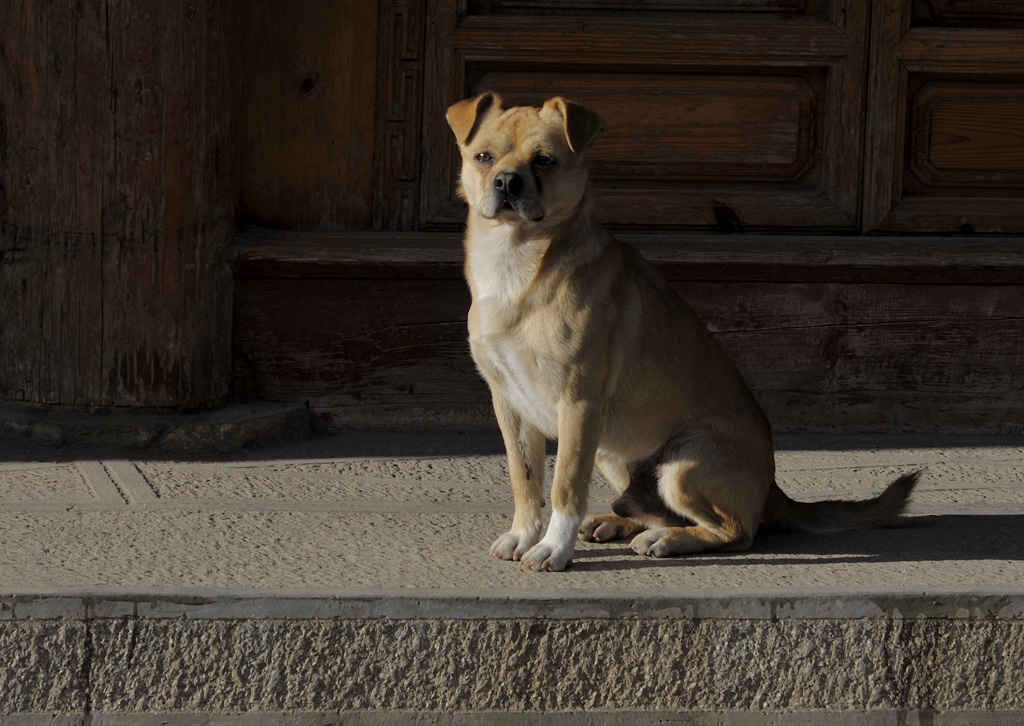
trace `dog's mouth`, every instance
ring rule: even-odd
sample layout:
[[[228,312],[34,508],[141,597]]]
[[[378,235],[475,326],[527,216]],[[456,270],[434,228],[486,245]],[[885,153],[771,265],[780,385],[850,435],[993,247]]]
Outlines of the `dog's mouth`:
[[[492,219],[502,215],[518,217],[534,223],[542,221],[545,216],[540,201],[523,196],[517,197],[510,197],[502,195],[494,195],[489,204],[485,204],[481,211],[484,216]]]
[[[511,200],[507,199],[502,203],[500,211],[509,211],[523,218],[533,222],[538,222],[542,220],[544,216],[539,204],[530,204],[523,200]]]

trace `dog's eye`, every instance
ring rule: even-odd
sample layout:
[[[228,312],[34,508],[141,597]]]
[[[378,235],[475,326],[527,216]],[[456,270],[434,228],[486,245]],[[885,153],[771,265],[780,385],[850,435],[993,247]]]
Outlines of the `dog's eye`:
[[[478,163],[489,166],[494,163],[494,156],[489,152],[483,152],[476,155],[475,159]]]
[[[540,167],[551,167],[556,165],[557,161],[552,157],[542,154],[540,154],[534,157],[533,162],[534,165]]]

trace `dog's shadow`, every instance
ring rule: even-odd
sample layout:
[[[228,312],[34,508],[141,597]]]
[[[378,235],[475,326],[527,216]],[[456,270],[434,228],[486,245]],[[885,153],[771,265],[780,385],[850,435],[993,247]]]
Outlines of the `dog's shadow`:
[[[707,565],[723,566],[734,565],[820,565],[909,562],[964,562],[985,560],[1024,561],[1024,514],[967,514],[919,516],[911,517],[905,527],[898,529],[871,529],[822,534],[770,531],[759,532],[752,549],[745,552],[722,554],[712,553],[664,558],[638,557],[628,546],[628,542],[616,542],[576,549],[573,568],[593,571],[638,569],[644,567],[669,567]]]

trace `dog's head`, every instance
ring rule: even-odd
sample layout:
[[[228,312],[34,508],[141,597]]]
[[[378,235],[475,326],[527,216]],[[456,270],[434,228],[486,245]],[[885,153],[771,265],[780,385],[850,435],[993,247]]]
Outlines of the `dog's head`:
[[[446,117],[458,141],[462,157],[460,194],[476,212],[486,218],[518,225],[555,223],[571,216],[584,196],[587,180],[583,153],[603,127],[603,121],[599,115],[589,109],[559,97],[548,99],[541,108],[523,107],[503,108],[500,97],[492,92],[450,106]]]

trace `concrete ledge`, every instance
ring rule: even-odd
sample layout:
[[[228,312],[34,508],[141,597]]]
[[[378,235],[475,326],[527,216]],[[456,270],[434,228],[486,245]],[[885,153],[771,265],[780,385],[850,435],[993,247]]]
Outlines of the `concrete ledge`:
[[[160,723],[223,722],[219,713],[258,723],[325,723],[330,713],[361,723],[430,723],[456,714],[468,724],[480,713],[509,719],[556,713],[563,724],[643,723],[670,722],[702,724],[729,723],[1014,723],[1024,715],[1024,593],[841,593],[706,595],[668,594],[658,598],[602,595],[576,600],[472,594],[445,596],[274,597],[233,594],[92,593],[84,596],[25,594],[3,596],[0,618],[0,713],[19,714],[19,724],[44,714],[85,715],[115,723]]]
[[[0,437],[53,446],[143,449],[156,452],[183,454],[236,451],[251,446],[264,446],[301,440],[311,435],[310,415],[302,402],[261,402],[233,402],[209,411],[193,413],[174,413],[105,408],[86,412],[55,407],[0,402]]]

